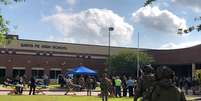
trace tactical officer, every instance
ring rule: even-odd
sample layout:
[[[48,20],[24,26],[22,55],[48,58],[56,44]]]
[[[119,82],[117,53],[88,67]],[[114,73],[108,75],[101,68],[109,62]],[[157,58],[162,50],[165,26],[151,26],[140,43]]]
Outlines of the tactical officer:
[[[142,70],[142,74],[140,78],[139,77],[137,82],[136,89],[133,91],[135,92],[134,101],[137,101],[138,98],[142,97],[144,93],[147,89],[148,88],[150,87],[155,80],[155,77],[153,73],[154,70],[152,66],[151,65],[147,65],[143,67]]]
[[[85,84],[86,82],[87,95],[87,96],[91,96],[93,85],[93,79],[89,76],[87,76],[86,80]]]
[[[152,84],[154,85],[150,86],[149,91],[147,91],[144,93],[142,101],[186,101],[184,94],[180,89],[176,87],[173,80],[174,76],[174,72],[169,68],[165,66],[157,68],[156,73],[156,81]]]
[[[107,74],[105,72],[100,79],[100,83],[101,93],[102,101],[107,101],[108,99],[108,89],[109,89],[108,85],[107,81],[108,82]]]

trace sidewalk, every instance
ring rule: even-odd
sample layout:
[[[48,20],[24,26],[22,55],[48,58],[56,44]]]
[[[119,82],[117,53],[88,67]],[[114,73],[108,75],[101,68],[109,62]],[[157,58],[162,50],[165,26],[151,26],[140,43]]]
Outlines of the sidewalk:
[[[37,95],[46,95],[55,96],[53,95],[58,96],[62,96],[63,94],[63,97],[65,93],[65,89],[57,89],[51,90],[53,89],[49,90],[51,89],[45,89],[41,90],[43,92],[37,93],[35,94]],[[186,95],[187,100],[190,101],[201,101],[201,95],[192,95],[192,91],[189,91],[189,95]],[[68,96],[86,96],[87,94],[87,92],[85,91],[81,91],[83,92],[70,92],[69,91]],[[13,91],[10,89],[0,89],[0,95],[8,95],[10,91]],[[100,93],[100,91],[96,91],[98,90],[92,92],[92,96],[98,96]],[[23,95],[28,95],[29,91],[29,89],[25,89],[23,93]],[[195,100],[198,99],[200,100]]]
[[[63,91],[51,91],[43,90],[42,92],[38,93],[35,94],[38,95],[60,95],[60,96],[65,94],[65,93],[64,89]],[[80,96],[86,96],[87,94],[87,92],[83,91],[81,92],[69,92],[68,95],[72,95],[75,96],[73,95]],[[3,90],[5,91],[0,90],[0,95],[9,95],[7,94],[11,91],[6,90],[8,91]],[[92,92],[92,96],[99,96],[97,95],[101,93],[99,92]],[[23,95],[28,95],[29,91],[28,92],[27,90],[23,92]]]
[[[64,97],[65,91],[43,91],[43,93],[36,94],[39,95],[47,95],[54,96],[52,95],[58,96],[62,96],[63,95]],[[186,97],[188,101],[201,101],[201,96],[199,95],[187,95]],[[82,92],[70,92],[69,91],[68,96],[86,96],[87,94],[88,93],[84,91]],[[0,90],[0,95],[9,95],[7,94],[11,91],[6,90],[8,91],[3,90],[5,91]],[[101,93],[99,92],[92,92],[92,96],[99,96],[97,95]],[[24,91],[23,94],[24,95],[28,95],[29,92],[28,91]],[[195,100],[198,99],[200,100]]]

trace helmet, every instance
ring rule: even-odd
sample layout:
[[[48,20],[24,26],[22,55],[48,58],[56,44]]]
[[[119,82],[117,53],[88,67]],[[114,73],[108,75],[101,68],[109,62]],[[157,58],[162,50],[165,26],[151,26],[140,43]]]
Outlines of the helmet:
[[[148,73],[153,73],[154,70],[152,66],[150,65],[145,65],[142,69],[143,73],[147,74]]]
[[[172,79],[174,76],[174,71],[170,68],[166,66],[162,66],[162,67],[157,68],[156,73],[156,78],[159,79]]]

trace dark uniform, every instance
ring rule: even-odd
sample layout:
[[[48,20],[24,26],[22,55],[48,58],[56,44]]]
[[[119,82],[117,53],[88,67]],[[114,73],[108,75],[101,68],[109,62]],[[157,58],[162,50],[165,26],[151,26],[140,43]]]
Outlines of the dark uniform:
[[[31,92],[34,96],[35,94],[36,82],[35,78],[33,77],[32,76],[30,80],[30,84],[29,87],[30,85],[29,95],[31,95]],[[33,94],[32,92],[33,90]]]
[[[126,76],[124,76],[122,80],[122,84],[123,92],[123,96],[126,97],[127,95],[127,82],[126,84],[127,80]]]
[[[151,85],[152,87],[153,82],[154,84],[155,79],[154,74],[151,72],[153,72],[153,68],[149,65],[146,65],[146,66],[142,68],[144,74],[139,78],[137,82],[136,89],[134,90],[135,92],[134,101],[137,101],[137,99],[143,96],[145,92],[145,90],[146,92]]]
[[[186,99],[183,92],[178,88],[175,85],[173,80],[174,74],[174,73],[170,68],[166,67],[159,67],[156,72],[156,80],[150,88],[149,86],[149,91],[147,91],[144,93],[142,101],[186,101]]]

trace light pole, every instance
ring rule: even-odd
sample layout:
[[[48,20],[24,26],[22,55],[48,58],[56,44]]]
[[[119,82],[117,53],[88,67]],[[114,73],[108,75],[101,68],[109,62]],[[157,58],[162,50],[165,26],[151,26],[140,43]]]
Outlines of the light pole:
[[[109,27],[108,30],[109,34],[108,32],[108,69],[111,68],[111,62],[110,64],[111,60],[110,62],[110,57],[111,51],[110,53],[111,44],[110,46],[111,40],[110,41],[111,34],[109,33],[115,29],[113,27]]]
[[[138,37],[137,50],[137,78],[139,78],[140,74],[140,67],[139,60],[140,62],[139,50],[140,52],[139,47],[139,31],[138,33]]]

